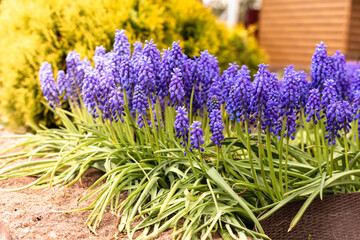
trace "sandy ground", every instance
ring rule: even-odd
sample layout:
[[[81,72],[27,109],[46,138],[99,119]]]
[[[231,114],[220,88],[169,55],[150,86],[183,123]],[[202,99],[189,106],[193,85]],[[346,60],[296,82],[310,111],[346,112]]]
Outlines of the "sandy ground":
[[[0,191],[0,240],[17,239],[110,239],[116,234],[116,217],[107,212],[104,216],[103,220],[97,230],[98,236],[91,233],[85,223],[90,211],[85,211],[67,214],[62,211],[85,207],[91,202],[89,201],[77,205],[78,200],[86,189],[101,176],[101,173],[93,170],[89,170],[82,179],[82,185],[79,182],[69,187],[55,187],[37,190],[29,189],[14,192],[4,191]],[[4,180],[0,181],[0,189],[10,189],[23,186],[32,182],[36,178],[28,177]],[[4,137],[13,134],[0,127],[0,144],[0,149],[6,149],[20,142],[22,139],[9,139]]]
[[[79,199],[87,189],[90,186],[103,174],[97,170],[89,169],[80,181],[69,187],[60,187],[54,186],[50,188],[40,189],[27,189],[13,192],[7,191],[2,191],[1,189],[11,189],[20,187],[30,183],[37,179],[33,177],[27,177],[3,180],[0,181],[0,240],[29,239],[33,240],[44,239],[119,239],[124,240],[129,238],[125,235],[115,236],[117,232],[115,225],[117,220],[110,212],[106,212],[100,226],[96,229],[97,235],[92,234],[85,223],[90,211],[84,211],[72,213],[64,213],[64,211],[86,207],[92,201],[90,200],[77,204]],[[7,138],[7,136],[14,134],[5,130],[1,125],[0,127],[0,150],[7,149],[23,141],[21,138]],[[172,239],[171,234],[172,230],[162,233],[156,240],[162,240]],[[214,234],[212,238],[217,240],[221,239],[218,234]]]

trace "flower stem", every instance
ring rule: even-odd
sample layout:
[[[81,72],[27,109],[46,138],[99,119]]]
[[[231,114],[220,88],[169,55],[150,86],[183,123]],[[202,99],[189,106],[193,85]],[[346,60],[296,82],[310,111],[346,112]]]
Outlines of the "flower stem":
[[[329,148],[327,142],[326,144],[325,136],[326,132],[325,131],[325,125],[320,121],[319,120],[321,128],[323,136],[322,135],[322,140],[324,148],[323,150],[324,152],[324,160],[325,160],[327,164],[327,168],[328,174],[330,174],[329,167]]]
[[[304,145],[304,126],[303,128],[304,122],[304,118],[303,109],[301,106],[300,117],[300,125],[301,141],[301,150],[303,151],[305,150]]]
[[[273,194],[273,192],[270,188],[267,181],[266,176],[264,169],[263,156],[262,157],[263,150],[263,146],[261,134],[261,116],[259,113],[258,120],[258,126],[257,128],[258,136],[259,152],[258,150],[259,156],[260,168],[262,177],[268,193],[270,194],[271,199],[275,202],[276,200]]]
[[[331,147],[330,152],[331,150],[330,157],[330,177],[332,177],[333,167],[333,156],[334,146],[335,145],[331,144]]]
[[[348,150],[347,137],[346,129],[345,128],[344,143],[345,147],[344,145],[345,159],[346,167],[347,171],[351,170],[349,168],[348,153]],[[345,121],[345,125],[346,127],[346,123]]]
[[[269,128],[267,128],[266,137],[267,135],[266,141],[268,157],[269,163],[270,175],[272,183],[273,188],[275,189],[275,193],[278,198],[278,199],[282,199],[278,186],[277,181],[275,174],[273,162],[271,146],[271,138]]]
[[[203,169],[204,174],[206,174],[206,170],[203,158],[202,159],[202,155],[200,149],[201,148],[198,148],[198,152],[200,160],[202,171]]]
[[[148,101],[150,109],[150,117],[152,125],[153,134],[155,139],[154,138],[156,149],[157,150],[159,150],[159,145],[157,133],[155,121],[153,113],[152,103],[151,101],[151,97],[149,93],[148,100]],[[160,119],[156,119],[158,120],[159,127],[161,128],[160,123]],[[150,130],[149,128],[149,132],[150,134]],[[147,119],[143,120],[146,121],[146,120]]]
[[[285,115],[283,124],[280,137],[278,153],[279,155],[279,175],[280,189],[282,196],[284,193],[283,187],[282,170],[282,166],[283,148],[283,141],[285,129],[287,120],[287,116]]]
[[[186,154],[188,158],[191,168],[194,174],[196,179],[198,179],[198,175],[195,168],[194,167],[192,160],[189,155],[190,154]]]
[[[257,175],[254,166],[252,156],[252,152],[251,148],[249,132],[248,125],[248,119],[245,113],[245,128],[247,143],[247,151],[249,159],[251,170],[253,176],[254,182],[257,186],[258,184]]]
[[[220,155],[220,146],[218,145],[216,145],[217,153],[217,157],[216,168],[218,172],[219,169]]]
[[[356,137],[355,135],[356,141],[357,149],[360,149],[360,141],[359,136],[360,138],[359,131],[359,124],[360,120],[358,121],[356,121],[355,127],[355,131]]]
[[[306,133],[306,139],[308,143],[308,146],[311,146],[312,144],[312,140],[311,142],[310,136],[309,125],[307,121],[305,119],[304,124],[304,125]],[[307,151],[310,156],[311,154],[310,148],[307,148]]]
[[[322,156],[320,148],[320,141],[318,131],[318,127],[316,123],[315,125],[315,116],[313,116],[314,129],[315,141],[315,157],[318,161],[318,165],[321,176],[322,174],[321,162]]]
[[[287,177],[288,164],[289,150],[288,152],[289,148],[289,141],[290,137],[288,135],[286,139],[287,140],[286,143],[286,151],[285,166],[285,192],[288,192],[288,175]]]

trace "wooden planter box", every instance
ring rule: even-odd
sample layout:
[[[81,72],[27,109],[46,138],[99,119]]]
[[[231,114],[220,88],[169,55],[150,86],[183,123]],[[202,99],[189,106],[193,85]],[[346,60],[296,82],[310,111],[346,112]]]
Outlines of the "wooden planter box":
[[[286,205],[282,208],[266,219],[260,222],[265,232],[271,239],[278,240],[308,240],[310,235],[310,240],[333,240],[342,239],[351,240],[360,239],[360,193],[352,193],[348,194],[344,194],[325,196],[321,201],[319,197],[312,202],[296,226],[289,233],[288,230],[291,222],[303,204],[305,200],[294,201]]]

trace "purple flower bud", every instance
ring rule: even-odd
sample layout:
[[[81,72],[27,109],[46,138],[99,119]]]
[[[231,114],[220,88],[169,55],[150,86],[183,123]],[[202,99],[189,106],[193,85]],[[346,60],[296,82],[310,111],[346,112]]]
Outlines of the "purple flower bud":
[[[298,79],[296,76],[296,73],[293,66],[288,66],[285,70],[283,79],[282,84],[281,100],[282,104],[282,112],[286,114],[291,111],[294,110],[298,109],[300,105],[300,91]]]
[[[221,81],[223,84],[222,99],[227,102],[230,95],[230,93],[231,87],[235,85],[236,79],[236,75],[238,74],[239,66],[235,63],[230,63],[228,68],[225,70],[224,71],[221,77]]]
[[[355,76],[355,74],[356,70],[360,69],[360,62],[348,61],[346,64],[346,70],[348,78],[350,83],[352,83]]]
[[[97,71],[94,69],[88,68],[85,72],[84,82],[82,90],[82,97],[84,104],[84,105],[88,110],[88,112],[92,114],[95,117],[97,117],[97,109],[98,99],[100,96],[99,76]]]
[[[352,85],[353,87],[353,91],[357,91],[360,90],[360,68],[356,70],[353,75]]]
[[[145,120],[147,124],[149,126],[151,125],[151,121],[148,119],[147,115],[141,114],[139,114],[138,118],[137,123],[140,129],[145,125]]]
[[[317,124],[317,120],[320,120],[321,118],[319,114],[321,110],[321,107],[320,94],[318,89],[313,89],[311,90],[307,101],[305,114],[307,114],[308,115],[307,122],[311,121],[312,117],[314,119],[314,123]]]
[[[265,106],[267,101],[268,101],[270,92],[276,90],[278,87],[275,75],[270,73],[267,69],[265,69],[269,66],[264,64],[259,64],[259,69],[257,73],[254,77],[255,77],[254,81],[252,83],[252,88],[251,101],[250,103],[252,111],[256,116],[262,115]]]
[[[133,67],[134,71],[135,79],[137,79],[139,70],[140,68],[140,60],[142,56],[142,43],[140,42],[136,42],[132,45],[134,46],[134,51],[131,58],[131,63]]]
[[[183,104],[185,95],[183,80],[182,79],[182,74],[179,68],[174,68],[174,71],[172,75],[170,86],[169,85],[170,98],[172,102],[172,105],[170,106],[174,106],[175,104],[178,106]]]
[[[263,130],[267,129],[271,132],[276,133],[275,127],[277,126],[280,116],[280,106],[281,108],[280,99],[280,95],[278,91],[274,91],[269,94],[269,99],[267,102],[265,107],[262,122],[263,120],[262,128]]]
[[[296,112],[293,108],[292,110],[288,111],[286,115],[286,122],[285,126],[284,137],[289,137],[293,140],[296,138],[292,135],[296,132],[297,123],[296,125]],[[280,139],[283,124],[285,116],[284,116],[282,120],[280,120],[277,122],[275,127],[274,130],[275,135],[277,135]]]
[[[80,54],[76,53],[76,50],[68,53],[67,58],[66,56],[67,67],[66,71],[65,78],[60,80],[59,85],[59,90],[61,94],[64,94],[64,99],[69,100],[75,103],[79,104],[80,93],[83,86],[85,70],[90,67],[90,62],[85,58],[82,62],[80,59]]]
[[[106,53],[106,49],[101,45],[102,46],[97,46],[95,50],[94,56],[98,56],[103,57]]]
[[[190,127],[192,129],[190,132],[190,143],[192,147],[188,149],[192,150],[192,148],[197,149],[201,149],[199,150],[204,151],[204,148],[202,147],[199,146],[203,144],[204,144],[203,136],[204,134],[202,129],[201,128],[201,123],[198,121],[194,121]]]
[[[173,70],[175,68],[183,69],[183,66],[187,58],[187,56],[183,53],[181,48],[180,45],[180,41],[176,42],[173,42],[172,44],[172,48],[169,52],[169,56],[168,60],[170,61],[170,69],[172,69]]]
[[[325,81],[322,94],[321,101],[322,107],[325,112],[328,107],[332,102],[336,102],[338,100],[338,96],[336,90],[336,84],[334,80],[330,79],[329,79]]]
[[[168,95],[168,87],[170,84],[173,72],[172,71],[171,67],[170,54],[170,50],[168,49],[167,51],[165,48],[161,54],[162,56],[162,60],[160,66],[159,80],[156,83],[156,90],[160,98],[163,98]]]
[[[147,57],[150,61],[152,65],[153,71],[154,69],[154,75],[157,79],[160,71],[160,66],[161,60],[160,51],[156,48],[156,44],[154,44],[153,40],[150,40],[150,42],[146,40],[145,43],[146,43],[144,47],[142,52],[143,56]],[[154,80],[155,82],[155,79]]]
[[[212,111],[210,115],[210,123],[209,121],[210,130],[212,134],[211,140],[214,144],[220,146],[221,148],[221,141],[224,140],[223,130],[224,128],[222,117],[220,110],[215,109],[215,110]]]
[[[355,119],[360,119],[360,90],[356,90],[358,91],[355,91],[354,96],[354,103],[353,114],[356,115]]]
[[[114,119],[116,122],[120,119],[123,123],[122,115],[123,117],[125,115],[124,110],[124,105],[125,103],[123,99],[123,95],[122,91],[120,87],[116,88],[113,88],[110,93],[109,96],[108,104],[109,104],[111,112],[112,112],[112,118],[110,119]]]
[[[209,118],[211,115],[212,111],[216,110],[220,110],[220,104],[218,100],[217,95],[216,97],[215,95],[211,97],[211,99],[208,104],[208,109],[207,109],[209,113]]]
[[[196,59],[197,63],[196,72],[197,75],[201,85],[200,90],[201,88],[201,95],[200,99],[202,105],[203,104],[212,96],[209,96],[209,90],[211,86],[213,81],[218,81],[220,77],[220,75],[217,58],[210,54],[209,54],[207,50],[204,51],[200,53],[200,58]]]
[[[250,114],[250,102],[252,90],[252,85],[250,81],[250,72],[247,66],[243,65],[240,70],[238,70],[233,83],[235,85],[230,88],[229,96],[227,97],[226,107],[227,112],[230,116],[231,121],[235,119],[239,122],[245,114]]]
[[[309,89],[310,85],[308,81],[307,80],[307,74],[303,71],[298,71],[297,73],[296,71],[295,78],[296,78],[299,85],[300,95],[300,100],[299,98],[300,103],[300,107],[305,108],[306,104],[309,94]]]
[[[145,95],[147,96],[151,93],[155,93],[155,84],[156,72],[153,64],[150,58],[146,57],[144,54],[140,60],[140,65],[138,82],[140,86],[141,86],[143,90]]]
[[[47,101],[52,108],[54,108],[60,105],[59,98],[59,96],[56,84],[54,78],[52,70],[51,64],[47,62],[44,62],[41,66],[39,72],[40,83],[42,91]]]
[[[57,74],[57,86],[59,94],[61,95],[65,93],[65,89],[64,86],[66,82],[65,76],[65,72],[63,70],[59,70]]]
[[[350,124],[353,119],[353,115],[351,105],[346,101],[336,101],[329,104],[326,114],[327,121],[326,119],[326,132],[328,133],[325,137],[325,139],[329,139],[328,140],[329,145],[335,145],[336,143],[336,137],[341,137],[339,133],[339,131],[344,130],[345,133],[348,133],[351,128]]]
[[[119,69],[119,75],[120,83],[119,85],[123,87],[126,91],[131,91],[134,87],[137,82],[135,76],[133,65],[130,59],[126,58],[125,58],[123,59],[122,60]]]
[[[222,98],[222,85],[220,81],[220,78],[216,78],[218,79],[214,79],[209,90],[207,102],[208,104],[214,96],[221,102]]]
[[[196,61],[191,59],[186,59],[188,60],[184,63],[183,78],[185,95],[186,107],[187,105],[189,109],[190,108],[190,104],[192,93],[193,97],[192,108],[194,114],[197,110],[202,108],[202,102],[200,92],[200,79],[197,73],[197,65]]]
[[[178,68],[182,73],[184,69],[184,65],[187,59],[187,56],[183,53],[181,48],[179,45],[179,41],[177,42],[173,42],[171,51],[170,49],[165,50],[162,54],[162,60],[160,65],[160,69],[159,78],[157,84],[157,91],[160,98],[163,98],[168,95],[168,90],[175,67],[176,68]]]
[[[314,53],[312,58],[311,69],[311,80],[312,78],[311,84],[311,88],[317,88],[322,92],[323,85],[325,80],[328,79],[328,62],[326,46],[325,47],[324,42],[320,42],[322,43],[316,45],[316,49]]]
[[[330,74],[329,78],[333,79],[336,83],[336,88],[338,96],[345,100],[346,99],[351,99],[351,93],[352,95],[351,87],[351,83],[347,75],[346,66],[346,62],[345,57],[340,51],[336,51],[336,52],[333,56],[329,56],[328,58],[329,62]]]
[[[147,100],[147,96],[145,95],[143,90],[141,86],[136,84],[134,94],[132,101],[133,109],[135,109],[139,115],[140,114],[146,115],[147,111],[147,110],[149,107],[148,101]]]
[[[138,41],[133,44],[134,48],[133,55],[132,53],[132,58],[136,57],[142,54],[142,46],[143,44],[139,41]]]
[[[189,120],[187,114],[188,114],[186,108],[184,107],[179,107],[176,111],[177,114],[175,120],[174,124],[176,132],[176,137],[180,139],[181,137],[182,141],[179,143],[182,144],[184,148],[188,140],[189,128]]]
[[[125,30],[120,30],[116,29],[114,45],[113,45],[116,56],[123,57],[123,56],[129,58],[130,56],[130,43],[128,42],[128,38],[126,34],[125,35]]]

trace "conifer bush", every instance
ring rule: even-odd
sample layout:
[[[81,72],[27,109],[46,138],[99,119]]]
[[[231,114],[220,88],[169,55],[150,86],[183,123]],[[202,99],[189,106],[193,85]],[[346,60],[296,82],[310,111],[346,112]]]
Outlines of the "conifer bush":
[[[107,51],[112,48],[113,40],[113,29],[126,29],[130,42],[141,41],[148,39],[154,39],[160,49],[166,48],[175,40],[180,40],[184,53],[191,57],[206,49],[218,56],[219,64],[222,68],[226,68],[227,62],[232,61],[246,64],[253,69],[264,58],[264,54],[258,47],[253,35],[242,27],[230,32],[222,25],[216,23],[216,19],[212,16],[210,10],[204,9],[200,2],[193,0],[174,1],[154,0],[125,0],[121,1],[101,0],[61,0],[57,1],[37,0],[4,0],[0,6],[0,109],[2,122],[14,128],[25,124],[54,126],[60,124],[59,119],[41,105],[42,94],[40,90],[38,73],[40,64],[45,60],[49,62],[55,67],[54,71],[64,68],[66,64],[64,60],[67,54],[75,49],[82,57],[93,58],[93,50],[96,46],[103,45]]]

